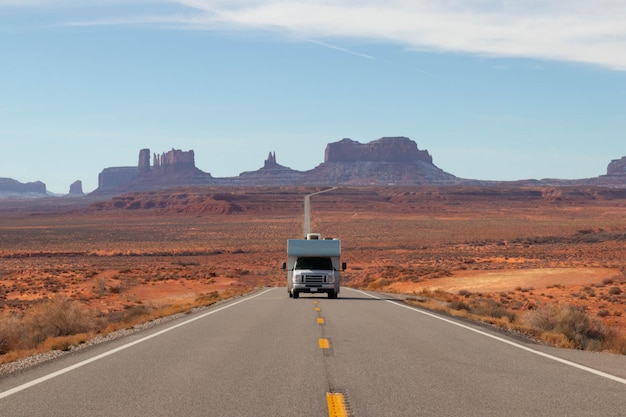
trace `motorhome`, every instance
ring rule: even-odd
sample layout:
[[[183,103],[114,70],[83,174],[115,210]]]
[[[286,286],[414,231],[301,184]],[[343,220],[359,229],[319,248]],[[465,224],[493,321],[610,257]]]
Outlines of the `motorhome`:
[[[298,298],[301,293],[326,293],[329,298],[337,298],[340,288],[341,271],[346,269],[346,263],[340,263],[341,251],[341,240],[329,238],[323,239],[319,233],[307,233],[305,239],[288,239],[287,248],[288,261],[283,263],[282,268],[287,271],[287,288],[290,297]]]

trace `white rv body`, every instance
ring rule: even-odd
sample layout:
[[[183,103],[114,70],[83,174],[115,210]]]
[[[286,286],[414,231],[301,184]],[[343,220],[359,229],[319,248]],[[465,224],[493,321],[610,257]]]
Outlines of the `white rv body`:
[[[287,249],[288,261],[282,265],[287,271],[287,286],[290,297],[298,298],[300,293],[327,293],[329,298],[336,298],[340,289],[340,272],[346,268],[345,263],[340,263],[341,251],[341,241],[334,239],[321,239],[320,235],[309,233],[306,239],[288,239]]]

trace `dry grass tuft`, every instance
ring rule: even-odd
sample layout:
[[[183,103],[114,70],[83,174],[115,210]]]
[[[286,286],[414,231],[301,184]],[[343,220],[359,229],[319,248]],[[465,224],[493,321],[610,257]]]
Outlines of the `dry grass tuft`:
[[[442,312],[449,315],[487,323],[509,330],[519,332],[551,345],[562,348],[609,352],[621,354],[626,354],[626,336],[613,329],[608,327],[601,321],[592,317],[581,308],[573,305],[545,304],[536,309],[527,311],[520,318],[515,314],[506,311],[501,304],[490,299],[478,298],[471,298],[466,294],[463,299],[458,299],[455,295],[439,291],[421,291],[417,297],[407,297],[407,302],[434,311]]]
[[[615,330],[609,328],[601,321],[590,316],[581,307],[570,305],[546,304],[525,313],[523,321],[528,324],[543,331],[542,340],[549,341],[553,334],[561,335],[567,339],[571,348],[596,351],[611,351],[617,353],[624,353],[624,337],[619,335]]]
[[[610,337],[610,331],[601,321],[590,317],[582,308],[571,305],[546,304],[538,307],[537,309],[526,312],[523,318],[524,322],[532,326],[547,332],[555,333],[564,335],[574,348],[585,350],[604,350],[606,343]]]
[[[0,317],[0,355],[15,350],[32,349],[43,343],[48,339],[90,332],[94,330],[95,316],[94,312],[79,302],[60,297],[56,297],[50,300],[34,305],[23,314],[5,313]]]
[[[141,305],[131,306],[123,311],[112,313],[107,316],[98,315],[96,311],[91,309],[77,301],[59,297],[32,306],[22,314],[6,312],[0,315],[0,364],[10,362],[37,353],[55,350],[66,351],[85,342],[97,334],[108,333],[118,330],[128,328],[163,317],[190,312],[192,309],[211,305],[219,301],[249,292],[250,288],[241,287],[221,292],[216,291],[200,295],[193,303],[181,305],[169,305],[156,308],[151,306]]]

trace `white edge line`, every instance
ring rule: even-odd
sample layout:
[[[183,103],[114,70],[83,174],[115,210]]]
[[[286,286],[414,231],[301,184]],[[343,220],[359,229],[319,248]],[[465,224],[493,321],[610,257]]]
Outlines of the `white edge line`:
[[[498,341],[520,349],[569,366],[581,370],[588,372],[601,377],[626,385],[626,379],[610,374],[555,356],[530,348],[514,342],[477,329],[429,312],[424,311],[392,300],[383,300],[397,306],[408,309],[416,312],[445,322],[462,328]],[[382,300],[380,297],[358,290],[354,290],[375,299]]]
[[[183,326],[244,302],[248,301],[275,289],[271,288],[257,294],[245,298],[190,319],[167,328],[137,340],[108,351],[65,368],[59,370],[21,385],[0,393],[0,400],[22,391],[69,372],[89,364],[151,339]]]

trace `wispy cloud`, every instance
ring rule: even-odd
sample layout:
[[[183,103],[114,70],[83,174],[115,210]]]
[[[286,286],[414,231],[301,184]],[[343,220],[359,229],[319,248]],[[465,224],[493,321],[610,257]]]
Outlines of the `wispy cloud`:
[[[239,0],[178,0],[179,3],[206,13],[207,22],[217,22],[243,28],[277,28],[308,38],[326,39],[359,38],[396,43],[418,50],[430,50],[501,56],[570,61],[594,64],[626,72],[626,10],[622,0],[558,0],[548,1],[466,0],[462,1],[446,0],[435,1],[417,0],[371,0],[367,1],[343,0]]]
[[[334,47],[340,39],[357,39],[398,44],[412,49],[462,53],[501,57],[517,57],[585,63],[626,72],[626,8],[623,0],[462,0],[185,0],[133,0],[133,4],[145,4],[146,17],[104,19],[100,22],[176,23],[181,26],[208,29],[271,30],[310,40],[314,39],[324,45]],[[168,4],[185,8],[189,13],[172,16],[155,16],[149,13],[151,4]],[[31,3],[46,4],[85,4],[74,0],[24,0]],[[100,4],[120,4],[118,0],[95,0]],[[0,4],[15,4],[15,0],[0,0]]]

